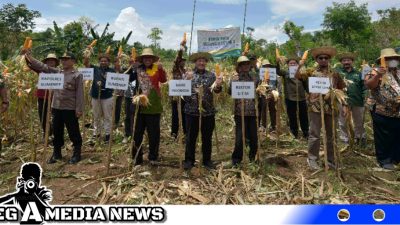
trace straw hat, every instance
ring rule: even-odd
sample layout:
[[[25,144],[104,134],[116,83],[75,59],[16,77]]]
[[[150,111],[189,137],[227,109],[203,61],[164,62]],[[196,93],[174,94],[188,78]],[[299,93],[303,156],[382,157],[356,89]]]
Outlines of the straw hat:
[[[210,53],[204,52],[197,52],[199,53],[195,53],[190,56],[189,59],[191,62],[195,63],[197,60],[202,58],[208,61],[212,60],[212,55]]]
[[[57,57],[54,53],[49,53],[46,58],[43,59],[42,62],[45,63],[49,60],[50,60],[52,59],[56,61],[56,66],[60,65],[59,64],[59,61]]]
[[[356,53],[348,52],[344,52],[339,54],[338,53],[337,59],[338,57],[339,61],[342,61],[344,59],[350,59],[354,61],[357,56],[357,54]]]
[[[264,59],[261,64],[261,66],[265,66],[270,65],[268,66],[272,65],[268,59]]]
[[[314,59],[315,59],[320,55],[327,55],[331,58],[335,56],[337,52],[335,48],[333,47],[325,46],[323,47],[315,48],[311,50],[311,53]]]
[[[145,48],[144,50],[143,48],[142,54],[139,56],[138,56],[136,60],[139,62],[142,62],[143,61],[143,57],[151,57],[155,60],[153,61],[158,61],[159,59],[159,57],[155,55],[154,54],[152,49],[150,48]]]
[[[246,56],[240,56],[237,61],[237,66],[241,63],[246,62],[250,62],[249,58]]]
[[[392,48],[388,48],[381,50],[381,56],[375,60],[379,63],[381,58],[383,57],[386,58],[394,57],[400,59],[400,55],[396,53],[396,51]]]

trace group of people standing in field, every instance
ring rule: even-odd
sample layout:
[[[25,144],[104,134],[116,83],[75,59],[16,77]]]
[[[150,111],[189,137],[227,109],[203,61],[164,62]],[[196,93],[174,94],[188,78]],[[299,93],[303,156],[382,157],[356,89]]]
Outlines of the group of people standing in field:
[[[276,114],[280,109],[277,104],[279,93],[284,96],[291,134],[296,138],[308,139],[308,154],[307,161],[310,169],[317,170],[321,167],[319,160],[321,140],[323,140],[327,150],[328,166],[337,169],[337,160],[334,149],[335,123],[339,121],[339,138],[345,143],[353,142],[362,147],[366,146],[366,133],[364,127],[365,109],[369,110],[372,116],[376,157],[379,164],[383,169],[394,170],[400,161],[400,146],[395,143],[400,136],[400,73],[399,67],[400,55],[393,49],[383,49],[376,62],[377,66],[364,75],[354,65],[357,55],[351,52],[337,53],[334,47],[313,48],[310,52],[315,63],[313,67],[305,68],[305,59],[292,54],[286,57],[278,56],[273,66],[268,59],[257,63],[257,56],[250,54],[240,56],[237,60],[235,73],[229,76],[229,80],[224,80],[223,75],[214,73],[207,69],[207,64],[213,59],[211,54],[204,52],[195,53],[185,58],[185,43],[183,42],[177,54],[172,71],[172,80],[191,80],[192,92],[190,96],[186,96],[181,99],[171,98],[172,115],[171,136],[177,139],[181,120],[185,139],[185,151],[183,169],[188,170],[195,166],[195,151],[199,134],[201,138],[202,165],[210,170],[216,168],[211,158],[213,134],[216,125],[215,118],[217,111],[214,105],[214,95],[226,91],[231,94],[232,81],[255,82],[255,99],[234,99],[235,143],[231,159],[233,166],[239,166],[243,159],[244,147],[249,146],[249,162],[259,161],[259,132],[276,132],[277,123]],[[167,73],[163,67],[158,56],[151,49],[145,48],[140,56],[131,59],[129,68],[122,68],[117,59],[111,68],[112,59],[107,53],[98,55],[98,65],[91,65],[88,57],[83,58],[84,67],[95,69],[90,91],[94,130],[92,141],[98,140],[103,133],[105,142],[110,141],[111,130],[119,123],[123,98],[125,103],[125,118],[124,123],[125,133],[124,144],[133,139],[131,152],[134,165],[143,164],[143,138],[146,130],[149,138],[149,149],[148,160],[151,165],[157,165],[159,158],[162,104],[161,85],[167,82]],[[23,51],[28,66],[34,71],[40,73],[64,73],[64,89],[54,90],[51,97],[52,121],[50,130],[53,135],[53,154],[47,163],[55,163],[62,158],[62,148],[64,144],[64,125],[74,148],[72,156],[68,163],[75,164],[81,160],[82,138],[78,120],[84,112],[84,92],[82,76],[75,67],[76,61],[75,55],[69,52],[57,58],[53,53],[41,61],[34,58],[29,51]],[[115,91],[104,86],[108,72],[129,74],[129,85],[126,91]],[[307,84],[311,77],[329,78],[331,92],[325,94],[311,93]],[[44,130],[47,119],[43,111],[47,106],[49,97],[46,90],[37,90],[39,115]],[[2,112],[6,111],[9,103],[5,81],[1,77],[0,90],[2,101]],[[260,76],[260,68],[276,68],[278,79],[272,80],[267,76]],[[133,103],[133,98],[139,95],[145,96],[149,104]],[[342,93],[345,97],[336,104],[332,93]],[[332,60],[335,56],[341,65],[333,68]],[[354,123],[354,140],[348,134]],[[186,67],[186,60],[194,64],[193,70]],[[118,95],[115,107],[113,107],[113,94]],[[114,109],[117,123],[111,120]],[[223,82],[227,82],[228,90],[223,90]],[[325,130],[325,137],[321,137],[321,130]],[[266,123],[269,114],[270,125]]]

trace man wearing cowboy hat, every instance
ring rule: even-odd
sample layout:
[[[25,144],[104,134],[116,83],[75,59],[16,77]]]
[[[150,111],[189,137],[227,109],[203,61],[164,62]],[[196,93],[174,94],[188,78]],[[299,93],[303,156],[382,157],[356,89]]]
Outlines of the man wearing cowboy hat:
[[[328,161],[331,168],[335,167],[333,140],[332,117],[332,107],[330,99],[324,101],[323,109],[321,109],[319,99],[321,94],[314,93],[310,93],[308,98],[309,108],[310,127],[308,143],[308,157],[307,161],[310,169],[317,170],[320,168],[318,164],[320,145],[320,139],[322,123],[321,118],[321,110],[324,110],[325,127],[327,139]],[[311,53],[314,59],[318,64],[316,68],[309,69],[305,71],[301,69],[305,62],[302,59],[299,64],[299,68],[296,74],[296,78],[306,80],[310,77],[326,77],[331,78],[331,88],[343,90],[345,87],[345,83],[338,73],[330,68],[330,61],[336,54],[336,49],[332,47],[321,47],[312,49]],[[347,107],[344,107],[344,113],[347,114]],[[325,98],[324,94],[322,98]]]
[[[94,68],[94,73],[93,80],[90,92],[93,115],[94,127],[94,132],[93,136],[95,139],[99,137],[102,129],[105,133],[104,141],[107,142],[109,141],[112,127],[112,122],[113,102],[113,89],[106,88],[106,77],[107,73],[114,73],[119,70],[119,66],[116,59],[115,69],[110,67],[110,63],[111,59],[108,53],[98,55],[99,66],[91,65],[89,61],[89,58],[85,57],[83,62],[86,68]]]
[[[194,71],[189,71],[185,74],[185,78],[192,81],[192,96],[185,96],[186,104],[184,110],[186,117],[186,138],[185,159],[183,166],[185,170],[189,170],[194,166],[195,160],[195,156],[196,142],[199,131],[199,118],[200,114],[199,107],[199,93],[203,93],[202,99],[201,122],[201,131],[203,160],[202,162],[205,167],[209,169],[215,168],[211,159],[212,141],[212,136],[215,125],[215,116],[216,110],[213,101],[213,93],[220,93],[222,90],[222,76],[217,78],[215,74],[207,70],[206,69],[206,65],[212,58],[211,54],[204,52],[201,52],[190,55],[189,60],[195,64]],[[212,87],[215,82],[215,86],[213,89]]]
[[[45,135],[45,130],[47,121],[48,97],[48,90],[38,89],[36,91],[36,96],[38,99],[38,107],[39,119],[41,123],[43,131],[43,139]],[[55,68],[59,66],[59,61],[57,57],[54,53],[49,53],[46,58],[42,60],[43,63],[50,67],[51,67]],[[27,65],[33,70],[36,72],[33,68],[31,68],[31,64],[27,61]],[[52,135],[52,126],[50,126],[50,135]]]
[[[353,116],[352,117],[354,124],[354,130],[355,134],[356,144],[360,144],[360,146],[365,147],[366,143],[366,135],[364,127],[364,100],[367,93],[362,77],[360,72],[353,67],[353,63],[356,57],[356,53],[346,52],[338,55],[337,57],[340,62],[343,65],[337,69],[339,73],[346,80],[350,81],[347,85],[347,95],[348,97],[347,102],[349,106],[349,116]],[[343,112],[340,112],[339,117],[340,139],[345,143],[349,142],[346,119],[344,116]]]
[[[35,59],[27,52],[25,56],[35,71],[47,73],[64,73],[64,88],[60,90],[54,90],[53,93],[52,103],[53,121],[54,136],[53,143],[54,149],[52,157],[48,161],[49,165],[62,159],[61,149],[64,144],[64,125],[66,126],[70,140],[73,142],[73,154],[69,162],[71,164],[77,164],[81,159],[81,153],[82,139],[80,131],[78,119],[83,113],[83,107],[84,103],[83,94],[83,75],[77,71],[74,67],[76,60],[75,56],[72,53],[66,52],[64,54],[60,59],[62,65],[62,69],[51,67]]]
[[[270,119],[270,126],[269,131],[272,131],[271,132],[276,130],[276,114],[277,112],[275,107],[276,105],[276,101],[272,93],[272,91],[277,89],[277,81],[272,81],[268,78],[264,77],[264,82],[269,85],[268,86],[267,92],[265,93],[266,95],[261,94],[259,95],[258,108],[259,115],[260,121],[259,120],[260,131],[263,131],[269,127],[266,123],[267,119],[267,110],[269,111]],[[268,59],[264,59],[261,64],[261,68],[271,68],[273,67],[269,60]],[[268,110],[267,107],[267,103],[268,105]]]
[[[283,77],[285,99],[288,118],[289,120],[289,125],[291,132],[295,138],[298,138],[298,120],[300,121],[300,125],[304,138],[308,139],[309,129],[308,112],[307,108],[306,95],[305,96],[306,90],[304,82],[293,77],[290,77],[290,73],[289,68],[291,67],[295,68],[299,66],[299,62],[300,58],[295,55],[291,55],[286,58],[279,59],[278,67],[279,75]]]
[[[160,84],[167,82],[166,73],[161,63],[158,63],[159,59],[150,48],[144,48],[142,54],[135,60],[141,64],[137,67],[137,72],[139,84],[139,92],[147,96],[149,100],[149,105],[145,106],[139,105],[139,111],[134,134],[134,144],[132,150],[132,158],[136,160],[135,164],[138,165],[143,163],[143,152],[142,143],[145,130],[147,130],[149,141],[149,153],[148,158],[151,165],[155,165],[157,163],[159,154],[160,134],[160,121],[162,110]]]
[[[257,151],[258,145],[257,127],[256,110],[255,99],[244,99],[244,106],[245,130],[246,140],[249,140],[250,147],[249,158],[250,162],[254,162]],[[234,102],[235,107],[234,107],[235,133],[235,145],[234,150],[232,156],[232,165],[237,166],[241,163],[243,157],[242,122],[241,117],[242,113],[241,108],[241,99],[235,99]],[[234,77],[233,81],[250,82],[254,82],[255,88],[259,82],[259,78],[258,74],[250,72],[251,64],[250,60],[245,56],[240,56],[237,61],[236,68],[238,75]],[[229,87],[228,93],[231,93],[232,82],[231,80]]]
[[[185,44],[187,43],[182,42],[179,50],[174,62],[173,70],[172,71],[173,79],[176,80],[181,80],[186,72],[185,66],[186,60],[183,56],[184,51],[186,51],[186,47]],[[174,139],[178,137],[179,125],[178,106],[178,102],[177,98],[173,97],[171,99],[172,113],[171,117],[172,115],[171,122],[172,120],[171,129],[171,135]],[[186,128],[184,112],[185,101],[183,99],[181,102],[182,124],[183,128],[183,132],[186,133]]]
[[[381,55],[377,60],[378,63],[384,60],[387,67],[380,66],[379,69],[375,69],[365,77],[365,85],[371,90],[371,94],[368,99],[367,103],[370,109],[373,123],[376,157],[379,164],[383,169],[394,170],[396,169],[395,165],[400,163],[400,146],[398,142],[400,139],[400,73],[399,67],[400,57],[392,48],[388,48],[381,50]]]

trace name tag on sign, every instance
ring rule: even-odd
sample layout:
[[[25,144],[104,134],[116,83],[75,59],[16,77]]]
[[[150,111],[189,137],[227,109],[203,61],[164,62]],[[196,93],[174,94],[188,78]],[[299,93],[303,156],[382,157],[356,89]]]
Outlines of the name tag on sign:
[[[255,87],[254,82],[232,82],[232,98],[235,99],[254,99],[255,97]]]
[[[309,80],[309,89],[310,93],[325,94],[327,94],[329,91],[331,85],[330,84],[330,80],[329,78],[321,77],[310,77]]]
[[[58,73],[54,74],[48,73],[40,73],[39,76],[38,85],[38,89],[63,89],[64,87],[64,74]]]
[[[107,73],[106,76],[106,88],[117,90],[126,90],[128,89],[129,81],[129,75],[125,74],[111,73]]]
[[[368,65],[366,65],[362,67],[362,80],[364,80],[366,75],[371,72],[372,68]]]
[[[260,74],[259,72],[260,80],[264,80],[265,73],[267,69],[268,69],[269,73],[269,80],[277,80],[277,75],[276,68],[264,68],[260,68]]]
[[[295,77],[295,75],[298,69],[298,66],[289,66],[289,78],[294,79]]]
[[[83,76],[83,80],[93,80],[94,72],[94,68],[78,68],[78,70]]]
[[[169,96],[191,96],[191,88],[192,88],[191,84],[191,80],[170,80],[169,83]]]
[[[268,68],[269,72],[269,76],[271,81],[276,81],[277,79],[277,75],[276,68]]]

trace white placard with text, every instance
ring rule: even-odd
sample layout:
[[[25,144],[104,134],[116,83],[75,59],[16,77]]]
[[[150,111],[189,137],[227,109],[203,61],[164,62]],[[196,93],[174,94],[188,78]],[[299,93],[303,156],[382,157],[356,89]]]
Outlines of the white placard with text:
[[[169,96],[191,96],[192,92],[191,94],[192,89],[191,80],[170,80],[169,83]]]
[[[106,88],[117,90],[126,90],[128,89],[129,79],[129,75],[125,74],[111,73],[107,73],[106,76]]]
[[[289,78],[294,79],[295,77],[295,75],[298,69],[298,66],[289,66]]]
[[[310,77],[309,80],[309,91],[310,93],[327,94],[329,91],[331,85],[330,84],[330,79],[325,77]]]
[[[361,77],[364,81],[365,76],[369,73],[371,72],[372,68],[368,65],[364,65],[362,68],[362,77]]]
[[[269,73],[269,80],[277,80],[277,75],[276,68],[264,68],[260,68],[259,72],[260,80],[264,80],[265,73],[267,69],[268,69]]]
[[[41,73],[39,74],[38,85],[38,89],[63,89],[64,87],[64,74],[60,73]]]
[[[83,76],[83,80],[93,80],[94,72],[94,68],[78,68],[78,70]]]
[[[236,81],[238,82],[232,82],[232,88],[231,86],[232,92],[232,98],[235,99],[254,99],[255,97],[255,87],[254,82],[240,82]]]

